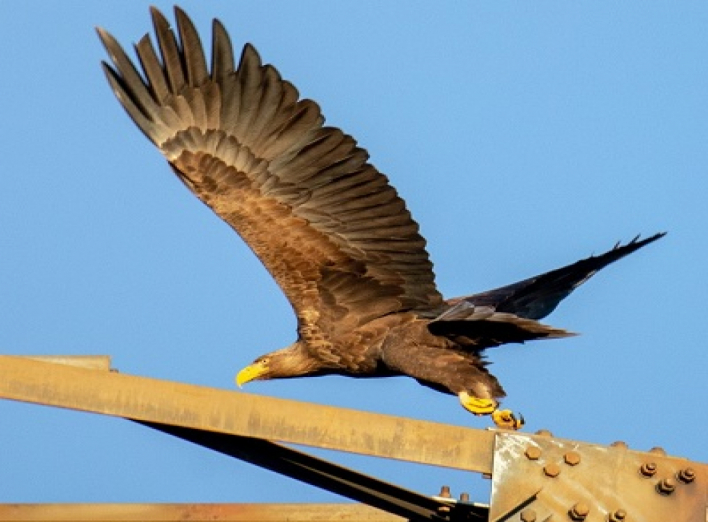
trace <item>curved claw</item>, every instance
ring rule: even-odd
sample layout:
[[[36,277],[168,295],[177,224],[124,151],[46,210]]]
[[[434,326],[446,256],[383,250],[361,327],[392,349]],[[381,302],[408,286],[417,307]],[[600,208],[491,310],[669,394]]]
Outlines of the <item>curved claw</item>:
[[[491,414],[494,422],[499,428],[513,430],[519,430],[525,423],[523,415],[519,414],[518,419],[511,410],[496,410]]]

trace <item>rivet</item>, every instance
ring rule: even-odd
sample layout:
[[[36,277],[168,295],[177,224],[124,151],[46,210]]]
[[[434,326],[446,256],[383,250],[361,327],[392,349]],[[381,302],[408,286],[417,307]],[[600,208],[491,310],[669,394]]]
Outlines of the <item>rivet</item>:
[[[577,502],[569,511],[569,515],[573,520],[580,521],[584,520],[587,516],[590,510],[590,508],[586,503],[582,502]]]
[[[696,476],[695,471],[691,468],[687,468],[680,470],[677,474],[677,479],[686,484],[693,482]]]
[[[645,463],[641,465],[640,469],[640,473],[646,477],[650,477],[654,475],[656,473],[657,469],[657,465],[652,462],[648,462],[650,463]]]
[[[666,455],[666,451],[662,448],[657,446],[650,449],[649,452],[650,453],[656,454],[664,456]]]
[[[657,484],[656,488],[659,493],[665,495],[669,495],[674,492],[676,485],[676,481],[671,478],[664,478]]]
[[[470,498],[470,497],[469,493],[465,492],[462,492],[460,495],[460,501],[465,502],[469,502]]]
[[[565,463],[571,466],[574,466],[580,463],[581,459],[581,458],[580,454],[574,451],[570,451],[566,453],[565,452],[564,459]]]
[[[618,509],[608,515],[608,521],[611,522],[623,522],[625,519],[627,514],[625,510],[621,509]]]
[[[610,444],[611,448],[612,447],[624,449],[627,449],[628,447],[627,443],[623,441],[616,441]]]
[[[543,467],[543,469],[544,473],[549,477],[553,478],[559,475],[561,470],[560,471],[560,467],[556,464],[554,463],[550,463]]]
[[[537,517],[536,512],[532,509],[524,509],[520,514],[520,518],[522,522],[535,522]]]
[[[525,451],[525,456],[530,460],[537,460],[540,458],[541,454],[541,449],[536,446],[528,446]]]
[[[553,436],[552,433],[548,430],[545,429],[541,429],[537,431],[536,430],[535,434],[541,436],[547,437],[551,437]]]

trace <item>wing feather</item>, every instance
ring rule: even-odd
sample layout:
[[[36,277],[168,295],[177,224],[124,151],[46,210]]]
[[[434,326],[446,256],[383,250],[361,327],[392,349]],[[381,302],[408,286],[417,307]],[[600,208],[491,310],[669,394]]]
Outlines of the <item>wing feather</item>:
[[[236,66],[231,41],[221,22],[214,21],[210,71],[197,31],[185,13],[175,7],[178,39],[161,12],[151,9],[159,54],[147,35],[135,45],[142,75],[110,33],[98,31],[114,65],[103,65],[111,86],[131,118],[162,152],[185,185],[227,223],[247,242],[287,295],[298,317],[301,335],[315,324],[320,335],[333,336],[381,315],[402,310],[424,310],[442,304],[423,239],[406,206],[386,178],[368,163],[368,154],[338,128],[323,126],[325,120],[316,102],[300,98],[298,91],[270,65],[263,65],[256,49],[246,44]]]
[[[141,66],[149,83],[150,89],[156,101],[164,100],[169,96],[169,91],[161,64],[148,35],[144,35],[135,47],[136,51],[140,60]]]

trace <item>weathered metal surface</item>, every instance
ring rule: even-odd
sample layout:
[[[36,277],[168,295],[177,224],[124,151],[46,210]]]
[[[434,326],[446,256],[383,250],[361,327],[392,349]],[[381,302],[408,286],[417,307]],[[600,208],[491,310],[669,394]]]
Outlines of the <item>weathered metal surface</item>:
[[[246,436],[466,470],[491,473],[494,432],[280,399],[109,372],[102,372],[9,356],[0,356],[0,397],[14,400],[61,407],[189,428]]]
[[[29,356],[21,356],[34,360],[45,362],[75,366],[95,370],[109,371],[111,368],[111,357],[108,355],[33,355]]]
[[[404,522],[402,518],[368,506],[353,504],[0,504],[0,522],[139,522],[175,522],[179,521],[200,522],[280,522],[287,520],[293,522]]]
[[[647,452],[632,451],[623,444],[601,446],[542,436],[499,431],[496,438],[490,520],[496,522],[508,521],[541,522],[547,520],[577,522],[667,522],[705,522],[708,497],[708,465],[668,456],[658,449]]]
[[[179,427],[141,422],[142,424],[219,452],[279,473],[329,491],[389,512],[414,521],[443,521],[442,513],[449,514],[452,520],[486,521],[488,517],[488,509],[469,503],[461,503],[451,506],[435,499],[295,450],[264,440]]]

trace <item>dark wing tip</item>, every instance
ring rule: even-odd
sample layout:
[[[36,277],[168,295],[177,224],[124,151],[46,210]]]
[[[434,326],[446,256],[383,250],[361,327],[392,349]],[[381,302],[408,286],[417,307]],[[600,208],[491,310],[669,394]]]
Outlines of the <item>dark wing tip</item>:
[[[642,234],[637,234],[633,239],[626,244],[622,245],[621,241],[618,241],[613,249],[620,249],[630,247],[635,250],[651,243],[666,236],[668,232],[664,231],[653,234],[652,236],[640,240]]]
[[[609,250],[601,254],[591,256],[566,266],[499,288],[473,295],[447,301],[454,311],[463,301],[479,307],[483,305],[490,306],[499,312],[507,312],[526,318],[538,320],[548,315],[575,289],[604,267],[665,236],[667,232],[660,232],[644,239],[637,236],[627,243],[618,242]]]
[[[155,6],[150,6],[149,8],[150,14],[154,24],[158,24],[169,27],[169,23],[167,19],[161,11]],[[179,9],[176,5],[175,10]]]

